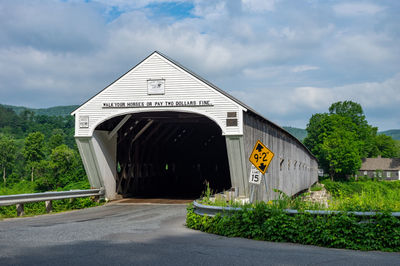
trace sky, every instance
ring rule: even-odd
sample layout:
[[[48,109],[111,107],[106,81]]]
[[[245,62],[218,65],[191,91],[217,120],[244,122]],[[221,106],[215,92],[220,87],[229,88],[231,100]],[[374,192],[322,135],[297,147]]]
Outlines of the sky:
[[[369,123],[378,127],[380,131],[400,128],[400,0],[353,1],[315,0],[194,0],[190,1],[152,0],[125,1],[121,0],[49,0],[37,1],[1,0],[0,8],[0,103],[35,108],[81,104],[101,90],[154,51],[159,51],[190,69],[247,104],[270,120],[282,126],[291,126],[305,128],[312,114],[326,112],[331,104],[338,101],[351,100],[361,104]]]

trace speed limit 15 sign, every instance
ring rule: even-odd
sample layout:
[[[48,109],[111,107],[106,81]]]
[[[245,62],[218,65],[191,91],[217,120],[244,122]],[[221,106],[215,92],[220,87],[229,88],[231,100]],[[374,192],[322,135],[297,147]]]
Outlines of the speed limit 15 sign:
[[[255,184],[259,185],[261,182],[262,177],[262,173],[253,165],[251,165],[250,177],[249,178],[249,183]]]

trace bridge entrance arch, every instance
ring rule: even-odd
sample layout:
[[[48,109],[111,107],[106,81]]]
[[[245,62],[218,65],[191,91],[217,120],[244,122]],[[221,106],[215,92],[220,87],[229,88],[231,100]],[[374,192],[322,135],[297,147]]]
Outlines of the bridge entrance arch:
[[[124,197],[156,197],[179,198],[195,198],[200,196],[207,182],[213,191],[220,191],[229,189],[231,185],[225,138],[222,134],[221,128],[210,119],[202,115],[184,112],[166,111],[162,112],[143,112],[114,117],[98,125],[95,130],[98,134],[102,132],[108,134],[118,127],[114,141],[116,147],[115,156],[115,192]]]

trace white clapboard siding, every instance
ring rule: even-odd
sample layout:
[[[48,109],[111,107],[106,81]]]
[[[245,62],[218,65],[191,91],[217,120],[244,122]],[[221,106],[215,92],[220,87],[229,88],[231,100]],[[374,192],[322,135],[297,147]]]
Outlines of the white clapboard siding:
[[[223,135],[243,135],[243,111],[248,111],[245,107],[218,91],[157,52],[155,52],[119,79],[106,88],[77,109],[72,113],[76,116],[75,133],[75,137],[91,137],[95,128],[101,123],[113,117],[125,114],[138,112],[161,111],[173,111],[190,112],[204,115],[217,123],[221,128]],[[171,107],[117,108],[102,108],[104,102],[118,102],[179,101],[210,101],[213,106],[177,107]],[[147,79],[165,79],[165,94],[161,95],[148,95],[147,88]],[[227,112],[237,112],[238,118],[238,126],[228,127],[226,125]],[[79,128],[79,121],[81,116],[89,116],[89,128]]]

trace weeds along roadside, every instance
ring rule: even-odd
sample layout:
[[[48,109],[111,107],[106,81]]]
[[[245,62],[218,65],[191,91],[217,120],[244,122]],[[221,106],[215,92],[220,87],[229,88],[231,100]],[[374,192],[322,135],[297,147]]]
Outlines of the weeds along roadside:
[[[300,197],[293,199],[280,192],[279,200],[267,202],[262,202],[252,205],[244,205],[242,210],[226,216],[217,215],[213,217],[194,214],[193,204],[188,207],[186,225],[190,228],[210,233],[231,237],[241,237],[268,241],[296,243],[328,247],[362,250],[400,251],[400,218],[389,215],[391,211],[400,211],[400,181],[379,181],[333,182],[328,180],[323,182],[324,186],[333,195],[328,210],[355,211],[377,211],[381,214],[368,217],[361,217],[346,213],[326,215],[313,215],[301,211],[307,209],[323,209],[323,206],[302,201]],[[301,212],[296,215],[285,213],[283,209],[296,209]],[[229,202],[221,203],[217,201],[213,203],[209,196],[207,201],[220,206],[229,206]],[[199,203],[208,204],[204,201]]]

